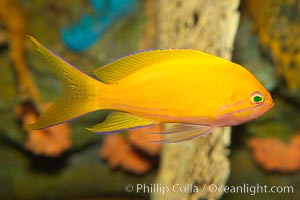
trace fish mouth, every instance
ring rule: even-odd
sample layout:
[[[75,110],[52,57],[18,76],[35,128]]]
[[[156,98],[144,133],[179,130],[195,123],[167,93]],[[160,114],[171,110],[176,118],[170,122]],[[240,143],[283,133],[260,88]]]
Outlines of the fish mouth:
[[[273,102],[269,104],[268,105],[269,110],[270,109],[274,106],[274,102]]]
[[[274,102],[270,102],[272,103],[266,104],[265,105],[263,109],[264,110],[263,113],[265,113],[269,111],[274,105]]]

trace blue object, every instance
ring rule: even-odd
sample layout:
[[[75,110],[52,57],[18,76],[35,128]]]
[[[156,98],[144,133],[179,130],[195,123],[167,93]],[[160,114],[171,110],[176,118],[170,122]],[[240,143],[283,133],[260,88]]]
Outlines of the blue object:
[[[83,15],[80,20],[79,23],[71,26],[62,28],[61,34],[64,42],[67,47],[77,52],[82,51],[86,49],[99,39],[107,31],[110,26],[118,20],[130,14],[137,6],[140,0],[91,0],[90,2],[94,12],[89,15]]]
[[[102,11],[107,9],[109,3],[108,2],[110,1],[104,0],[91,0],[90,2],[92,6],[95,10]]]

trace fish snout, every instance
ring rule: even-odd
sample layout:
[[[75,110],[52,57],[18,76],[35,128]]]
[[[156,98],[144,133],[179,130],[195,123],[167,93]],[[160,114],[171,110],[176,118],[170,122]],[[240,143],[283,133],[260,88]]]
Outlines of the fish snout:
[[[273,101],[268,105],[269,109],[270,109],[274,106],[274,102]]]
[[[274,103],[272,100],[270,103],[266,103],[264,107],[265,107],[264,112],[264,113],[269,111],[274,105]]]

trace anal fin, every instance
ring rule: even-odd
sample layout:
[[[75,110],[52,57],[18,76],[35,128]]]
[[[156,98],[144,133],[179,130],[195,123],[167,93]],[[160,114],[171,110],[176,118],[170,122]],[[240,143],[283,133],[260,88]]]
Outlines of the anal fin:
[[[104,134],[121,132],[125,130],[135,129],[136,128],[140,128],[157,124],[157,122],[156,122],[136,116],[132,114],[123,112],[114,112],[110,114],[109,114],[105,121],[87,129],[89,130],[100,134]]]

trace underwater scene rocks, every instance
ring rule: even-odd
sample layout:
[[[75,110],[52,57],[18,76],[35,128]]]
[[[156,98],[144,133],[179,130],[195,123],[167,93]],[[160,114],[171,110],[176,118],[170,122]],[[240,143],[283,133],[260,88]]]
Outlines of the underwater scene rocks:
[[[60,29],[80,20],[82,13],[90,13],[90,1],[60,1],[60,5],[53,1],[34,0],[34,4],[26,0],[0,0],[0,7],[9,6],[10,8],[0,10],[1,25],[0,30],[0,60],[1,66],[0,81],[1,85],[0,106],[0,199],[44,198],[69,198],[81,196],[96,196],[116,194],[123,196],[129,195],[120,190],[125,183],[138,183],[145,182],[150,184],[154,181],[155,173],[161,148],[159,143],[147,143],[148,140],[158,140],[133,131],[122,135],[110,135],[104,137],[87,133],[83,128],[99,122],[108,114],[94,113],[90,116],[48,131],[27,132],[24,128],[24,124],[35,119],[38,113],[45,103],[55,100],[59,91],[58,84],[54,82],[44,62],[26,42],[23,34],[28,33],[38,37],[70,62],[79,66],[89,74],[96,68],[113,59],[137,50],[137,40],[141,35],[147,17],[142,14],[138,16],[134,13],[128,18],[112,24],[88,50],[78,54],[71,53],[63,46],[60,34]],[[263,118],[243,127],[243,132],[234,132],[232,137],[241,137],[244,142],[242,149],[232,149],[232,155],[238,155],[236,160],[231,159],[232,173],[236,180],[253,182],[269,180],[269,183],[299,185],[299,130],[300,126],[299,57],[299,4],[294,0],[262,1],[248,0],[253,8],[252,19],[242,16],[242,25],[246,30],[238,37],[235,56],[236,61],[248,67],[272,93],[275,97],[275,105],[271,112]],[[28,100],[31,104],[23,106]],[[270,199],[269,195],[261,199]],[[39,85],[32,84],[30,79]],[[14,74],[19,69],[19,75]],[[281,172],[275,174],[266,172]],[[258,1],[259,7],[254,6]],[[244,46],[244,50],[237,47]],[[232,199],[237,199],[236,194]],[[119,154],[125,155],[126,159]]]

